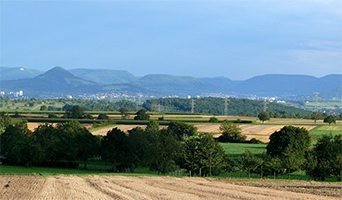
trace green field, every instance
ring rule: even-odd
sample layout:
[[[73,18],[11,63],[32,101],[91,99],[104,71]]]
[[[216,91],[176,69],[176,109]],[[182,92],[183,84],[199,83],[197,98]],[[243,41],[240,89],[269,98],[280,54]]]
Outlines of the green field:
[[[329,126],[318,126],[310,131],[309,133],[310,133],[312,140],[313,143],[315,143],[317,139],[321,136],[325,134],[330,134],[335,135],[342,134],[342,126],[340,125],[333,125]]]

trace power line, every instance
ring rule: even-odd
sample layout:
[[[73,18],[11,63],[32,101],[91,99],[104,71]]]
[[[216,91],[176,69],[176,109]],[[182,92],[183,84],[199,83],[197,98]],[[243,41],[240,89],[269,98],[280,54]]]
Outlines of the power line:
[[[228,101],[229,101],[227,97],[224,99],[224,115],[228,115]]]
[[[195,103],[193,99],[191,101],[191,113],[195,113],[194,112]]]
[[[267,101],[268,100],[264,99],[263,110],[265,113],[267,110]]]

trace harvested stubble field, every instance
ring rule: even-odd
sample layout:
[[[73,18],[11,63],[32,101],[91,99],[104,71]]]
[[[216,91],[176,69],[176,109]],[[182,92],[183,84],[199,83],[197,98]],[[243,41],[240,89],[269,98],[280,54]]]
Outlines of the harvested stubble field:
[[[282,127],[283,129],[284,125],[241,125],[239,126],[242,130],[242,134],[247,136],[247,139],[256,138],[264,142],[268,142],[269,140],[269,136],[276,131],[279,131]],[[127,132],[127,131],[132,129],[135,127],[139,127],[144,128],[147,126],[143,125],[115,125],[117,126],[108,127],[94,131],[93,130],[92,134],[97,135],[106,135],[107,132],[113,128],[116,127],[123,131]],[[220,128],[220,124],[196,124],[195,126],[199,132],[220,133],[219,126]],[[307,129],[309,131],[316,127],[314,126],[296,126],[299,127],[303,127]],[[160,128],[167,128],[164,126],[160,126]],[[215,137],[221,136],[220,135],[220,134],[215,135]]]
[[[140,177],[118,176],[69,176],[62,175],[45,177],[37,176],[0,176],[0,199],[82,199],[126,199],[130,200],[143,199],[244,199],[263,199],[267,200],[278,199],[339,199],[342,195],[342,184],[336,183],[328,183],[297,181],[273,180],[252,180],[230,179],[181,178],[169,177]],[[10,187],[4,187],[7,183]]]
[[[27,122],[28,129],[32,131],[33,131],[40,125],[45,123],[35,122],[29,122],[28,124]],[[92,127],[92,124],[81,124],[81,126],[86,127],[88,129]],[[54,126],[58,125],[56,124],[58,123],[48,123],[51,124]]]

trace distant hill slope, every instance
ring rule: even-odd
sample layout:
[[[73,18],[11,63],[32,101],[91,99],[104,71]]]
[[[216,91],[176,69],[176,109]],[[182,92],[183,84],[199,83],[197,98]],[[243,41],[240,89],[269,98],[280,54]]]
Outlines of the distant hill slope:
[[[37,95],[38,94],[56,94],[73,93],[92,92],[97,91],[99,87],[96,83],[82,79],[73,75],[66,70],[60,67],[56,67],[42,74],[30,79],[10,80],[1,82],[2,90],[23,90],[27,94]]]
[[[155,74],[149,75],[143,77],[137,81],[133,82],[132,85],[137,86],[144,88],[166,95],[194,95],[207,92],[211,92],[214,90],[216,90],[214,86],[206,82],[196,78],[187,76],[176,76],[160,74]]]
[[[130,73],[124,70],[120,70],[100,69],[84,69],[80,68],[82,69],[73,69],[68,71],[72,73],[72,74],[83,79],[95,82],[101,84],[107,84],[105,85],[114,84],[129,83],[134,81],[138,78],[135,77]]]
[[[0,80],[16,80],[28,78],[32,78],[38,75],[44,73],[38,70],[25,68],[18,67],[14,68],[8,67],[0,67]]]

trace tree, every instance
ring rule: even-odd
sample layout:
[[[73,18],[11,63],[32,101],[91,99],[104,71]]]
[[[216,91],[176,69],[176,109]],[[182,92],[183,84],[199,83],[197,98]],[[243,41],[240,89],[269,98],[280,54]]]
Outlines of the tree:
[[[324,118],[324,123],[328,123],[330,127],[331,122],[332,123],[336,123],[336,117],[332,115],[330,115]]]
[[[211,117],[209,120],[210,123],[218,123],[220,121],[215,117]]]
[[[316,123],[316,121],[320,119],[321,119],[322,114],[320,112],[316,111],[312,113],[311,118],[312,120],[313,118],[315,125]]]
[[[193,135],[197,132],[197,128],[193,125],[191,124],[187,124],[184,122],[176,121],[174,121],[170,123],[168,127],[168,131],[173,134],[177,136],[178,140],[182,140],[184,137],[188,137]]]
[[[58,118],[58,116],[56,114],[52,113],[50,114],[48,114],[48,118]]]
[[[148,123],[146,128],[145,131],[150,133],[155,134],[159,133],[159,123],[155,120],[150,120],[149,123]]]
[[[77,119],[81,119],[84,118],[85,114],[84,113],[83,108],[77,105],[75,106],[74,106],[71,108],[66,110],[65,113],[65,118]]]
[[[150,118],[148,114],[147,114],[145,109],[141,109],[136,113],[136,117],[135,115],[134,120],[149,120],[149,118]]]
[[[121,117],[121,119],[128,119],[129,118],[129,114],[128,110],[124,108],[120,108],[119,110]]]
[[[233,172],[237,169],[235,169],[237,165],[236,166],[236,162],[232,159],[226,154],[225,154],[224,158],[224,162],[222,170],[227,173],[227,174],[230,178],[232,172]]]
[[[110,118],[106,115],[108,114],[102,113],[99,114],[97,119],[101,119],[99,120],[104,119],[108,119]]]
[[[269,120],[270,118],[269,114],[266,112],[260,112],[258,115],[259,120],[261,120],[263,122]]]
[[[239,126],[233,123],[226,120],[220,124],[220,131],[222,132],[222,136],[219,137],[219,141],[222,142],[239,142],[244,141],[246,140],[246,136],[243,136],[241,133],[241,128],[239,128]]]
[[[130,153],[130,149],[128,137],[124,132],[117,128],[113,128],[112,130],[108,131],[106,136],[104,136],[102,141],[101,144],[101,155],[102,159],[106,160],[112,163],[112,171],[116,173],[116,166],[117,162],[123,163],[127,163],[130,158],[129,151]]]
[[[100,139],[96,136],[91,134],[87,128],[83,127],[77,122],[76,123],[78,124],[74,127],[76,132],[75,138],[76,140],[75,146],[77,147],[77,157],[84,162],[84,169],[87,169],[87,161],[89,158],[97,156],[99,153],[101,144]]]
[[[307,155],[305,164],[304,168],[307,174],[315,179],[319,179],[323,181],[330,176],[334,176],[339,177],[339,180],[342,181],[341,177],[342,175],[342,162],[341,158],[342,154],[342,135],[333,136],[330,134],[328,135],[324,135],[318,139],[313,149]]]
[[[267,150],[267,154],[274,158],[277,157],[282,161],[282,167],[287,169],[288,175],[291,170],[295,170],[299,168],[299,167],[303,162],[305,153],[307,152],[310,145],[310,137],[308,131],[304,128],[300,128],[292,126],[284,126],[281,130],[273,133],[270,137],[270,141],[266,148]]]
[[[18,165],[25,166],[31,166],[37,164],[41,162],[43,157],[43,153],[41,147],[34,136],[33,136],[31,131],[27,128],[27,124],[24,122],[13,125],[9,125],[1,136],[1,154],[5,156],[9,159],[11,163]]]
[[[182,149],[182,155],[183,159],[182,163],[187,170],[200,175],[198,176],[206,175],[219,174],[224,167],[224,166],[229,163],[225,163],[225,157],[223,148],[216,142],[214,140],[211,135],[207,134],[197,134],[193,136],[186,139],[184,145]]]
[[[11,123],[11,119],[7,113],[3,112],[1,112],[0,115],[0,133],[1,135],[10,124],[11,126],[12,121]]]
[[[40,111],[47,111],[48,109],[46,105],[42,105],[40,108]]]
[[[281,160],[277,157],[269,157],[271,158],[266,161],[266,167],[273,172],[273,176],[275,180],[276,178],[277,173],[281,171],[282,167],[282,165]]]
[[[145,131],[140,127],[136,127],[128,131],[129,133],[129,138],[130,146],[132,154],[132,162],[137,165],[146,166],[149,160],[151,159],[149,155],[149,151],[151,147],[150,137],[147,136]]]
[[[247,148],[244,153],[239,159],[240,167],[241,165],[242,170],[247,171],[248,173],[249,178],[250,178],[251,172],[261,165],[261,159],[254,157],[253,153],[249,150]]]
[[[177,140],[174,134],[171,133],[167,130],[163,129],[157,137],[152,147],[151,158],[153,158],[148,164],[151,170],[153,171],[157,171],[162,174],[165,174],[174,170],[177,169],[176,160],[179,158],[180,154],[180,144]]]

